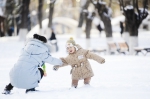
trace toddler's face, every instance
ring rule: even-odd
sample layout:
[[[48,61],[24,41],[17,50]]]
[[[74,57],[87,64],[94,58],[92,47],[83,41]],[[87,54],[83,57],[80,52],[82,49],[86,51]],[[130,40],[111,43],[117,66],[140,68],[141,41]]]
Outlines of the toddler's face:
[[[69,46],[71,47],[67,47],[67,52],[71,54],[75,52],[75,47],[73,46]]]

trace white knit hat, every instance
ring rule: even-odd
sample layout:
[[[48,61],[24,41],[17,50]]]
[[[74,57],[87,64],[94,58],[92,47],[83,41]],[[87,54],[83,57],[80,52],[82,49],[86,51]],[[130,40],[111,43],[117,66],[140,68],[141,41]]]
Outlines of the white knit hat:
[[[74,40],[71,36],[69,40],[67,40],[66,44],[66,48],[69,47],[70,47],[74,46],[77,51],[78,49]]]
[[[77,45],[76,44],[73,38],[71,36],[69,40],[67,40],[66,45],[66,47],[69,47]]]

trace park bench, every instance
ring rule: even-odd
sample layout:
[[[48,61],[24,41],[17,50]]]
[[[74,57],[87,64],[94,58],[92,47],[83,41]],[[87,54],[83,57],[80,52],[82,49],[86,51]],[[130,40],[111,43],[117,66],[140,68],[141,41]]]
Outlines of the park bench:
[[[118,53],[118,49],[116,43],[114,42],[108,42],[108,44],[107,42],[110,54],[114,54]]]
[[[98,53],[104,52],[106,55],[106,49],[104,48],[95,48],[90,51]]]
[[[150,52],[150,48],[143,48],[145,49],[142,49],[146,51],[145,55],[148,55],[146,54]]]
[[[125,42],[118,42],[119,49],[118,50],[119,53],[128,54],[129,52],[129,47],[127,43]]]
[[[146,56],[148,52],[149,53],[150,52],[150,48],[146,47],[145,48],[143,47],[136,47],[134,48],[135,54],[136,55],[138,55],[138,53],[141,53]],[[146,53],[143,53],[143,51],[146,51]]]
[[[143,55],[145,54],[141,51],[145,48],[135,47],[134,46],[135,55],[138,55],[138,53],[142,53]]]
[[[127,43],[125,42],[116,42],[118,43],[113,42],[109,42],[108,45],[110,53],[111,54],[119,53],[128,54],[129,52],[129,47]]]
[[[106,50],[107,52],[106,48],[102,48],[100,47],[98,48],[89,48],[90,51],[97,53],[102,53],[102,52],[106,54]]]

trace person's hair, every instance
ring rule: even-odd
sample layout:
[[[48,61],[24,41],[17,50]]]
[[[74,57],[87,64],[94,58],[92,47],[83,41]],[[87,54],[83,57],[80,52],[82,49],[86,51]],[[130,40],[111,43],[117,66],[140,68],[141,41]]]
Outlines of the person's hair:
[[[47,43],[47,39],[45,37],[38,34],[34,34],[33,37],[34,38],[39,40],[45,43]]]

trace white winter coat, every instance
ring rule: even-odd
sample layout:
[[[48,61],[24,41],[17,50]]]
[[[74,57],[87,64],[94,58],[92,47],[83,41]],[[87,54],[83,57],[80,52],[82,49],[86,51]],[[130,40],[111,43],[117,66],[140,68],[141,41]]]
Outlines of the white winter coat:
[[[40,70],[39,72],[38,67],[42,65],[42,64],[46,62],[47,63],[54,65],[62,65],[62,61],[59,59],[55,58],[50,55],[50,51],[48,46],[44,43],[36,39],[32,39],[30,40],[29,40],[23,49],[20,56],[18,60],[12,69],[11,68],[10,75],[10,83],[14,86],[18,88],[28,89],[30,88],[34,88],[38,86],[38,81],[42,80],[41,79]]]

